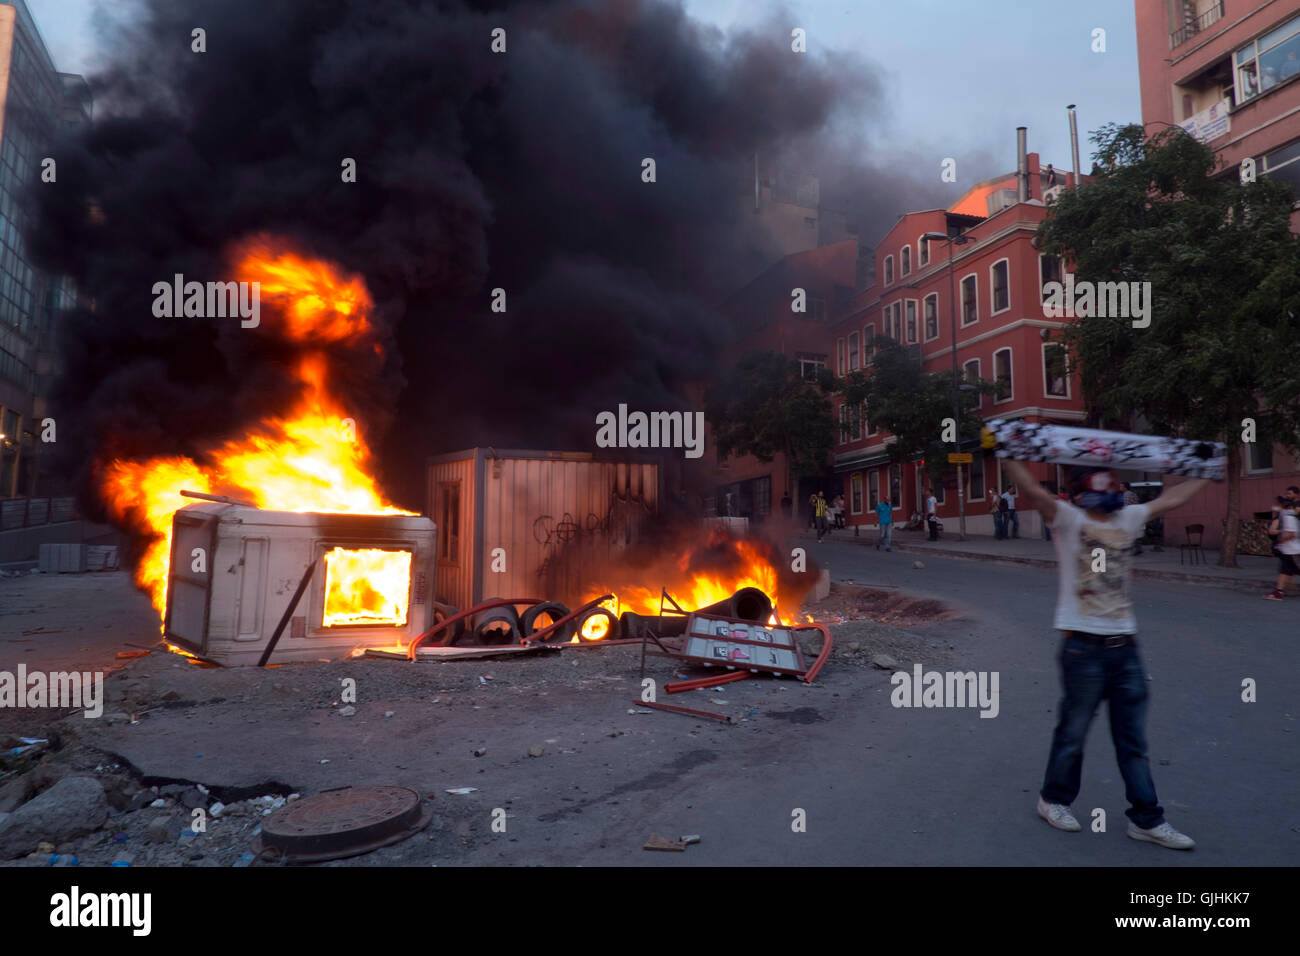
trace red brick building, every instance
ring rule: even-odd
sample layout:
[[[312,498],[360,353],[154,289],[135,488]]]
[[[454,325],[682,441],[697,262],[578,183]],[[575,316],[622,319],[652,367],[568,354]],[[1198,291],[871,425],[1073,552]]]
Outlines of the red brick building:
[[[997,381],[999,394],[981,396],[962,393],[962,401],[979,400],[981,416],[1078,424],[1086,418],[1076,377],[1066,372],[1059,331],[1069,320],[1044,318],[1042,285],[1060,277],[1060,261],[1040,254],[1033,243],[1033,235],[1048,211],[1042,199],[1052,180],[1036,154],[1027,154],[1026,198],[1021,202],[1017,173],[978,184],[950,208],[905,214],[876,247],[875,283],[857,294],[831,328],[830,350],[837,376],[869,366],[878,340],[886,336],[912,349],[926,371],[951,372],[955,316],[956,355],[961,377]],[[840,399],[835,405],[839,424],[833,470],[843,481],[848,523],[875,527],[874,505],[886,497],[893,505],[895,522],[904,522],[923,505],[926,480],[919,462],[893,463],[887,453],[892,436],[850,414]],[[975,457],[964,470],[963,493],[968,533],[989,534],[994,532],[988,492],[1004,486],[999,459],[968,447]],[[934,488],[947,531],[957,531],[958,495],[956,466]],[[1040,534],[1038,513],[1021,509],[1020,534]],[[1051,486],[1060,481],[1055,465],[1031,466]],[[922,238],[930,231],[969,239],[964,245]],[[1068,187],[1073,177],[1057,171],[1056,187]]]
[[[1143,120],[1151,134],[1170,124],[1179,124],[1216,151],[1224,166],[1223,176],[1237,176],[1244,161],[1253,160],[1258,175],[1277,178],[1295,186],[1300,197],[1300,2],[1287,0],[1135,0]],[[1300,463],[1280,447],[1254,446],[1244,454],[1240,517],[1265,516],[1272,501],[1287,485],[1300,485]],[[1207,546],[1221,543],[1227,484],[1217,482],[1166,522],[1166,535],[1180,541],[1187,523],[1205,524]],[[1292,230],[1300,232],[1300,206],[1298,202],[1292,218]]]

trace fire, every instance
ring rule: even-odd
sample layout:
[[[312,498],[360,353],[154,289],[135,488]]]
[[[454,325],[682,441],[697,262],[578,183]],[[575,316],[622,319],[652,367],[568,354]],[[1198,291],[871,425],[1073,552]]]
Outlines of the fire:
[[[325,554],[325,571],[326,593],[323,617],[323,626],[362,625],[402,625],[406,623],[412,552],[380,549],[347,550],[337,547]]]
[[[619,577],[630,579],[589,591],[588,600],[607,592],[617,595],[604,605],[617,616],[624,612],[655,616],[661,612],[661,585],[683,610],[691,611],[725,600],[744,587],[758,588],[771,599],[775,610],[768,623],[794,624],[795,620],[781,612],[782,601],[780,575],[763,542],[733,537],[722,529],[713,529],[704,541],[686,548],[670,562],[647,569],[624,570]],[[608,635],[608,620],[602,615],[586,619],[580,635],[587,640],[600,640]]]
[[[164,611],[173,513],[188,502],[178,494],[183,489],[234,496],[270,510],[409,515],[383,498],[370,472],[370,452],[347,413],[329,393],[329,361],[319,345],[363,343],[373,332],[369,317],[372,304],[362,278],[344,274],[328,263],[280,249],[267,237],[257,237],[239,249],[235,271],[238,281],[259,282],[262,301],[274,304],[283,323],[264,322],[265,330],[301,347],[290,372],[299,387],[299,396],[286,415],[265,417],[252,431],[205,450],[194,457],[163,457],[142,461],[113,460],[103,465],[101,490],[111,517],[152,537],[136,572],[136,584],[148,593],[160,614]],[[409,583],[410,556],[384,551],[377,568],[366,565],[366,559],[338,557],[335,562],[337,624],[406,616],[406,585],[399,604],[388,576],[402,572]],[[342,583],[347,572],[381,575],[369,582]],[[364,551],[341,553],[350,556],[370,554]]]

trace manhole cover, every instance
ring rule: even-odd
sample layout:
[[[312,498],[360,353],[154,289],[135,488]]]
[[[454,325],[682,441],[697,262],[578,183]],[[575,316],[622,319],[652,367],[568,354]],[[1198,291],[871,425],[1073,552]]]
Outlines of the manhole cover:
[[[263,824],[257,848],[277,851],[286,862],[313,862],[357,855],[400,841],[423,829],[432,817],[431,809],[424,806],[419,793],[409,788],[394,786],[365,786],[333,789],[289,804],[267,817]]]

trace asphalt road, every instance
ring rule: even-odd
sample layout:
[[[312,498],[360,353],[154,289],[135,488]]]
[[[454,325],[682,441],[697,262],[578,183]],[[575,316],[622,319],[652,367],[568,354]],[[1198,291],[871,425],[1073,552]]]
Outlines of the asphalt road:
[[[276,779],[305,793],[349,783],[399,782],[436,795],[437,822],[427,835],[347,862],[351,865],[939,865],[1124,866],[1293,865],[1300,856],[1300,666],[1300,604],[1186,583],[1139,580],[1134,586],[1152,697],[1148,727],[1153,774],[1171,823],[1199,841],[1197,850],[1184,854],[1126,838],[1123,793],[1103,710],[1091,728],[1076,814],[1087,828],[1094,807],[1106,810],[1107,832],[1060,833],[1039,820],[1034,811],[1059,695],[1052,617],[1055,571],[1014,565],[926,557],[924,569],[912,569],[917,556],[834,541],[806,545],[835,578],[948,600],[967,617],[916,629],[919,664],[927,647],[945,656],[939,668],[999,673],[999,715],[981,719],[977,709],[895,709],[887,671],[833,662],[814,686],[761,678],[674,698],[673,703],[750,715],[736,727],[664,714],[627,714],[638,689],[635,648],[592,649],[545,664],[524,659],[481,665],[367,664],[355,718],[328,713],[337,676],[361,665],[337,663],[250,674],[159,666],[192,682],[235,682],[207,689],[227,702],[158,711],[134,727],[90,722],[81,739],[121,755],[158,780],[187,780],[218,786]],[[76,638],[107,657],[108,641],[153,629],[146,602],[122,580],[118,595],[90,594],[101,612],[32,595],[22,626],[81,627]],[[5,666],[70,651],[38,633],[6,647]],[[321,684],[314,709],[276,704],[276,683]],[[649,834],[703,837],[682,854],[642,851]],[[387,688],[387,674],[429,689],[415,693]],[[1244,678],[1257,683],[1257,703],[1241,701]],[[506,811],[506,832],[491,827],[496,808]],[[479,788],[466,796],[443,792],[461,784]],[[528,758],[529,747],[543,743],[544,757]],[[491,670],[496,680],[478,682],[479,670]],[[795,833],[796,810],[807,824]]]

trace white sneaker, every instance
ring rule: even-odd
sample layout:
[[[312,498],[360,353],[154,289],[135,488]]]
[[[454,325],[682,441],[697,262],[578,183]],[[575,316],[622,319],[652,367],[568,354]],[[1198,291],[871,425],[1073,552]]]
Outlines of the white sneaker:
[[[1194,848],[1196,844],[1191,838],[1173,828],[1169,823],[1165,822],[1154,828],[1148,829],[1140,828],[1130,821],[1127,828],[1127,835],[1136,840],[1156,843],[1167,848],[1182,850],[1189,850]]]
[[[1077,832],[1081,830],[1081,826],[1072,813],[1069,807],[1061,804],[1049,804],[1040,796],[1037,807],[1038,814],[1053,827],[1068,832]]]

